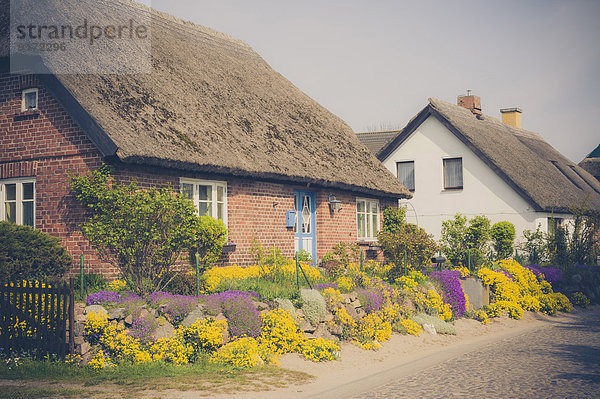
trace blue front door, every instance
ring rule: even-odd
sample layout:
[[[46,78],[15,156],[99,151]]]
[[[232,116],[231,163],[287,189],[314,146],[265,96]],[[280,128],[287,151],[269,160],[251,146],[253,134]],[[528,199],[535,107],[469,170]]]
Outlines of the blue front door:
[[[294,230],[295,232],[295,251],[306,250],[316,262],[316,216],[315,193],[311,191],[307,191],[295,190],[295,199],[296,221]]]

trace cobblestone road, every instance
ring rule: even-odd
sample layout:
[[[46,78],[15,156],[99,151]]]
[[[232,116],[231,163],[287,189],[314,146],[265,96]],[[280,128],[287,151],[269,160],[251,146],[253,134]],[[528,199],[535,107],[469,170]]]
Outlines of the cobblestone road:
[[[600,310],[597,306],[593,311],[583,312],[569,315],[539,329],[494,343],[442,363],[415,374],[399,379],[373,390],[354,396],[355,399],[378,398],[559,398],[600,398]]]

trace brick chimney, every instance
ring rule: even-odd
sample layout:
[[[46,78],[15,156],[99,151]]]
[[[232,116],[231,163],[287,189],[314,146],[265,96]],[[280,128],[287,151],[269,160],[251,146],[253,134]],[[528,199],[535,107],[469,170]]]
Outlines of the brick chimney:
[[[475,95],[468,94],[466,95],[459,95],[457,101],[458,105],[468,109],[476,116],[482,115],[481,105],[481,101],[480,97]]]
[[[514,107],[512,108],[505,108],[500,110],[502,117],[502,122],[517,128],[521,128],[521,119],[522,109]]]

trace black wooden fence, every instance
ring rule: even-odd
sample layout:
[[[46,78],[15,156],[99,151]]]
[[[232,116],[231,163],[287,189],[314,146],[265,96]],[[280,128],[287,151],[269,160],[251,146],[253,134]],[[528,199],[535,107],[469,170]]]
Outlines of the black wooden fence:
[[[74,338],[73,334],[74,318],[74,299],[73,278],[69,283],[65,282],[51,285],[37,282],[26,281],[0,285],[0,351],[8,355],[27,353],[33,356],[40,357],[53,354],[63,358],[69,353],[74,353]]]

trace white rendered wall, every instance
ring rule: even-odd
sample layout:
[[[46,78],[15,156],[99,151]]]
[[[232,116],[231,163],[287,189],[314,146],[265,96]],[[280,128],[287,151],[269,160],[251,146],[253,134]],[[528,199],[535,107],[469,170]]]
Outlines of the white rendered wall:
[[[490,219],[492,224],[503,220],[509,221],[515,225],[518,241],[522,241],[522,230],[535,230],[538,225],[547,233],[547,218],[553,216],[547,213],[535,212],[532,207],[452,133],[434,117],[430,116],[412,133],[410,137],[383,162],[386,168],[397,176],[396,162],[405,161],[414,161],[415,169],[415,191],[411,200],[400,202],[401,206],[407,202],[407,221],[418,225],[434,236],[436,240],[440,240],[441,222],[453,218],[458,211],[470,218],[479,215],[484,215]],[[443,158],[462,157],[463,167],[463,190],[443,190]],[[570,218],[569,215],[554,214],[558,218]]]

